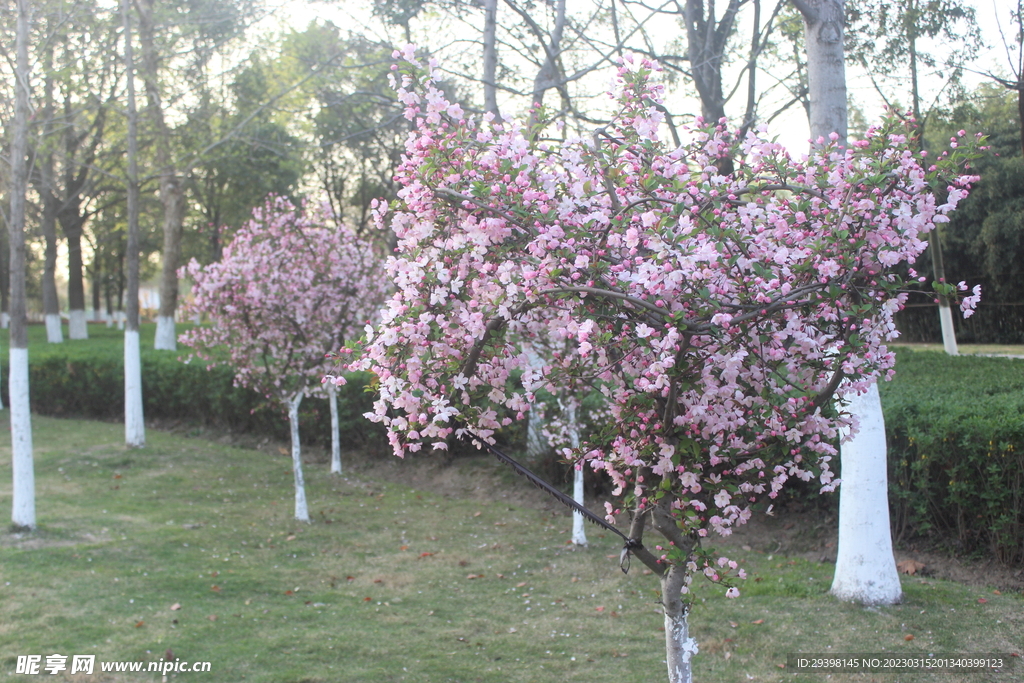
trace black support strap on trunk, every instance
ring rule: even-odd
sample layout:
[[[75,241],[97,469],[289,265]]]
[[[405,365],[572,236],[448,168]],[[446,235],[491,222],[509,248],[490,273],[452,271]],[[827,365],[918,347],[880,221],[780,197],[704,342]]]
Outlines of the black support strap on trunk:
[[[629,570],[629,558],[632,550],[642,548],[642,544],[638,541],[629,537],[603,519],[575,501],[574,499],[555,488],[516,460],[467,429],[463,429],[464,433],[469,437],[481,448],[487,450],[499,460],[510,467],[537,487],[550,495],[563,505],[582,515],[585,519],[621,537],[625,543],[620,554],[620,567],[625,574]]]

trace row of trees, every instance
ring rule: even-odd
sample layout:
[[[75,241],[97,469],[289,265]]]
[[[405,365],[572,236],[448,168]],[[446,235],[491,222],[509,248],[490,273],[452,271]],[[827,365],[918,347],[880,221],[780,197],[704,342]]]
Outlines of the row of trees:
[[[535,7],[508,0],[470,4],[449,0],[426,3],[383,0],[367,3],[386,38],[378,41],[325,22],[262,37],[260,49],[249,43],[266,26],[264,9],[254,0],[213,0],[158,3],[135,1],[140,89],[140,238],[142,277],[160,274],[159,348],[174,348],[173,316],[178,300],[177,268],[183,260],[216,261],[230,236],[270,192],[297,200],[304,195],[326,196],[337,214],[360,233],[368,227],[370,200],[395,193],[393,178],[408,125],[381,75],[393,40],[411,36],[444,61],[446,87],[468,111],[512,112],[539,103],[580,135],[608,115],[602,80],[593,76],[627,50],[660,60],[673,84],[689,83],[706,120],[730,116],[740,131],[811,111],[802,19],[810,5],[780,1],[763,6],[760,0],[734,0],[721,7],[695,0],[652,7],[638,0],[607,0],[573,8],[558,2]],[[29,225],[42,255],[32,280],[57,342],[60,310],[55,281],[58,242],[67,242],[69,336],[86,336],[87,279],[92,279],[92,310],[123,308],[127,283],[126,170],[125,71],[118,47],[124,27],[119,11],[90,0],[34,2],[29,45],[31,99]],[[869,71],[886,101],[909,109],[925,130],[951,118],[947,102],[964,100],[959,78],[981,44],[972,9],[953,4],[857,0],[844,9],[850,37],[847,58]],[[11,120],[14,90],[0,100],[0,119]],[[2,27],[13,46],[13,15],[8,4]],[[843,21],[838,15],[820,24],[827,32]],[[1009,88],[1020,81],[1013,75],[1000,81]],[[993,256],[990,248],[969,265]]]
[[[483,3],[481,107],[470,86],[476,71],[421,69],[409,49],[393,96],[382,91],[382,68],[360,59],[344,64],[340,32],[322,25],[289,37],[299,65],[251,57],[229,80],[234,97],[225,127],[184,148],[159,74],[178,68],[197,84],[255,9],[231,4],[228,18],[211,13],[197,30],[179,35],[192,48],[187,57],[160,51],[154,8],[143,0],[121,6],[123,79],[113,74],[115,101],[125,101],[128,327],[126,331],[126,392],[138,397],[138,306],[140,185],[153,184],[163,237],[162,302],[157,346],[174,348],[173,309],[188,197],[200,195],[195,179],[208,160],[262,123],[298,140],[312,132],[339,137],[316,151],[325,196],[361,228],[373,215],[394,234],[398,257],[389,266],[397,292],[359,365],[376,373],[381,391],[376,417],[387,425],[395,451],[415,450],[425,442],[442,449],[453,434],[488,442],[495,430],[528,413],[539,388],[564,397],[570,453],[579,465],[603,470],[616,482],[632,521],[623,555],[635,555],[661,578],[670,680],[687,681],[696,645],[687,633],[688,596],[695,573],[720,582],[736,564],[707,554],[699,539],[743,522],[760,496],[773,497],[789,477],[815,478],[829,489],[833,439],[849,420],[833,410],[832,396],[859,392],[892,367],[882,342],[892,334],[891,315],[903,305],[903,279],[892,270],[925,250],[921,236],[957,204],[971,178],[957,175],[970,139],[958,132],[959,150],[928,169],[914,161],[924,138],[914,33],[909,58],[915,118],[888,122],[848,153],[843,6],[830,1],[792,3],[804,22],[795,74],[807,77],[789,103],[804,102],[818,143],[802,163],[755,133],[772,99],[757,88],[758,74],[792,10],[780,2],[763,23],[756,1],[748,51],[738,75],[747,95],[737,131],[718,122],[727,107],[730,46],[746,4],[734,1],[722,16],[694,1],[674,9],[687,34],[685,58],[674,57],[645,32],[645,23],[667,12],[628,2],[599,5],[573,16],[560,1],[535,14],[511,1],[502,6],[521,21],[500,22],[497,2]],[[221,220],[208,230],[211,266],[190,269],[201,285],[196,306],[222,317],[221,336],[201,330],[191,344],[227,344],[241,376],[298,408],[313,347],[295,343],[314,323],[301,304],[314,299],[312,286],[287,289],[301,269],[280,270],[280,254],[301,253],[311,240],[287,241],[302,219],[290,205],[269,206],[226,254]],[[24,330],[24,244],[15,209],[25,216],[28,122],[22,103],[32,95],[29,61],[19,50],[16,108],[11,190],[12,354],[12,388]],[[694,83],[707,122],[685,127],[670,115],[663,87],[649,81],[653,55]],[[613,419],[585,442],[573,424],[573,394],[586,385],[603,396]],[[592,103],[587,73],[616,63],[623,95],[611,111]],[[209,211],[222,212],[234,185],[264,189],[226,167],[205,177]],[[286,346],[258,316],[268,300],[292,297],[290,306],[277,306],[293,332]],[[382,3],[377,13],[411,35],[422,4]],[[330,71],[372,74],[377,91],[331,90]],[[368,108],[367,125],[347,139],[342,120],[320,115],[356,104]],[[351,145],[323,151],[350,138],[366,143],[359,188],[346,187]],[[393,142],[410,126],[416,127],[392,188],[388,171],[399,163]],[[522,344],[553,339],[564,345],[537,364]],[[302,110],[313,93],[319,106],[300,126],[288,126],[279,113]],[[134,112],[135,43],[146,102],[140,117]],[[372,291],[365,273],[357,285],[324,279],[327,292]],[[126,416],[126,441],[141,446],[141,410]],[[514,124],[506,109],[520,94],[530,103],[524,123]],[[293,429],[297,517],[303,513],[297,439]],[[260,246],[261,234],[290,246],[267,259]],[[664,535],[667,546],[651,548],[642,541],[647,525]],[[439,3],[436,7],[470,21],[477,9]],[[531,62],[536,76],[518,81],[511,66]],[[272,372],[270,363],[294,355],[299,364]],[[523,392],[508,387],[515,369],[523,370]],[[896,598],[865,596],[861,582],[850,595],[875,602]],[[179,103],[194,117],[199,105],[186,97]],[[324,213],[299,232],[304,236],[326,220]],[[558,106],[543,106],[548,90],[558,95]],[[675,139],[671,150],[658,141],[665,132]],[[228,5],[184,5],[189,12]],[[400,196],[395,206],[371,198]],[[245,110],[245,93],[260,93]],[[19,21],[19,49],[28,42]],[[641,57],[626,54],[634,40]],[[877,399],[861,414],[877,413]]]

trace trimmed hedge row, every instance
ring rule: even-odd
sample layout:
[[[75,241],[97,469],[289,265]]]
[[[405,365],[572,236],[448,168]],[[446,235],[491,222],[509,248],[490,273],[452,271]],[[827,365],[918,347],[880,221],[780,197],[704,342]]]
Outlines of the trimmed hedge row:
[[[143,348],[141,353],[144,406],[146,419],[159,419],[201,425],[284,440],[289,438],[286,412],[251,390],[234,387],[231,369],[221,366],[208,369],[202,362],[182,363],[176,353]],[[124,399],[123,347],[109,339],[101,345],[91,341],[84,344],[34,345],[30,351],[30,398],[33,411],[43,415],[85,417],[104,420],[123,420]],[[348,375],[349,383],[338,388],[339,424],[343,446],[363,444],[381,432],[376,426],[361,415],[371,409],[372,396],[364,391],[368,376],[361,374]],[[304,443],[330,445],[330,406],[326,399],[306,398],[300,406],[300,432]],[[4,375],[1,388],[7,396],[7,379]]]
[[[899,351],[896,379],[881,386],[889,451],[890,503],[894,533],[897,539],[925,535],[955,541],[954,551],[969,553],[990,553],[1008,565],[1024,561],[1024,360],[999,358],[951,357],[941,353]]]
[[[899,349],[896,379],[881,384],[889,445],[890,503],[895,538],[905,540],[922,536],[951,544],[956,552],[991,554],[1007,563],[1024,562],[1024,360],[971,357]],[[223,366],[207,370],[203,363],[183,364],[175,353],[154,351],[148,343],[142,349],[144,406],[146,417],[202,425],[283,440],[288,438],[286,414],[252,391],[233,386],[232,372]],[[123,417],[122,336],[99,329],[94,340],[53,345],[32,342],[30,353],[31,408],[39,414],[117,420]],[[350,374],[348,384],[338,389],[342,444],[362,445],[382,438],[382,429],[361,416],[371,408],[372,394],[364,392],[367,376]],[[301,432],[306,443],[330,444],[330,418],[327,400],[307,398],[301,406]],[[518,423],[503,436],[512,448],[521,447],[526,426]],[[4,372],[0,389],[7,396],[7,378]]]

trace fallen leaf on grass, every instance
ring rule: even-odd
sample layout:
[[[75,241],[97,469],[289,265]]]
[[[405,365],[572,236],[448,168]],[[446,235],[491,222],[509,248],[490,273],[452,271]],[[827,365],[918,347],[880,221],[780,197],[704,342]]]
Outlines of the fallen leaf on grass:
[[[898,572],[910,575],[913,575],[925,568],[925,564],[912,559],[908,559],[900,562],[896,565]]]
[[[292,541],[296,539],[296,536],[294,535],[288,535],[285,540],[288,541]]]
[[[515,587],[518,588],[519,588],[523,587],[527,585],[527,582],[523,581],[525,582],[521,582],[517,583]]]
[[[287,455],[291,454],[289,450],[283,447],[278,447],[278,452],[282,455]]]
[[[750,622],[755,625],[759,625],[764,623],[764,619],[760,619]]]
[[[910,634],[908,634],[904,636],[904,640],[908,642],[914,640],[914,635]]]
[[[219,575],[219,571],[212,571],[210,574],[210,576],[215,578],[216,577]]]
[[[139,628],[144,626],[144,621],[139,620],[135,625],[135,628]]]
[[[989,601],[985,598],[978,598],[977,601],[979,603],[984,604],[988,602]]]
[[[366,597],[362,600],[365,602],[368,602],[372,600],[372,598],[370,597]]]
[[[422,558],[433,556],[434,552],[424,552],[420,553],[419,557]]]
[[[465,577],[469,580],[479,579],[480,578],[484,578],[484,574],[470,574]]]
[[[408,550],[409,546],[407,545],[403,545],[399,547],[401,551],[405,551]]]
[[[174,603],[169,609],[172,611],[176,611],[181,609],[182,607],[180,603]]]
[[[599,606],[595,608],[597,612],[603,612],[605,609],[605,607],[603,606]]]
[[[735,629],[736,628],[738,627],[738,623],[736,622],[730,621],[729,623],[730,627]]]
[[[211,585],[210,590],[216,592],[220,592],[221,588],[217,585]]]
[[[473,517],[478,517],[482,515],[482,512],[478,511],[473,514]]]
[[[291,590],[286,590],[285,592],[284,590],[284,595],[292,595],[295,593]]]
[[[217,615],[210,615],[206,618],[212,622],[217,620]]]

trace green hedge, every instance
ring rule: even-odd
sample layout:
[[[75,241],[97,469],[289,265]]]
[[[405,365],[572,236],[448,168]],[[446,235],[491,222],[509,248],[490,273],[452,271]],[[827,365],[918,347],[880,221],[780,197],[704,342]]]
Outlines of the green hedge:
[[[289,436],[286,412],[255,392],[234,386],[232,370],[222,366],[209,369],[201,362],[183,363],[179,353],[153,350],[151,343],[143,346],[141,355],[145,417],[189,424],[211,426],[230,431],[287,440]],[[52,416],[76,416],[107,420],[124,419],[123,338],[99,338],[58,344],[30,344],[30,403],[34,412]],[[349,384],[338,388],[339,423],[343,448],[352,445],[361,445],[381,434],[377,426],[361,416],[371,408],[372,396],[364,391],[368,376],[357,373],[348,375]],[[300,431],[303,441],[310,444],[330,445],[330,414],[327,399],[305,398],[300,409]],[[0,388],[7,397],[7,377],[4,371]]]
[[[924,535],[953,540],[957,552],[991,554],[1009,564],[1024,561],[1024,360],[1003,358],[951,357],[941,353],[901,351],[898,356],[896,379],[881,386],[889,451],[890,502],[896,538]]]
[[[955,552],[991,554],[1007,563],[1024,562],[1024,360],[970,357],[899,350],[896,379],[880,385],[889,443],[890,497],[894,534],[898,540],[924,536],[941,541],[951,541]],[[234,387],[231,371],[221,366],[208,371],[203,363],[182,364],[177,353],[152,351],[152,326],[143,326],[143,406],[147,418],[211,426],[284,440],[288,438],[286,414],[252,391]],[[90,340],[47,345],[40,329],[30,328],[30,389],[33,410],[41,414],[117,420],[123,419],[123,333],[90,325]],[[355,375],[338,391],[343,444],[359,445],[381,438],[381,429],[361,416],[371,408],[372,395],[363,391],[367,376]],[[305,399],[301,408],[303,441],[327,445],[330,441],[330,418],[326,399]],[[525,424],[502,435],[512,448],[522,447]],[[6,362],[6,335],[0,335],[0,357]],[[6,371],[0,389],[7,396]]]

